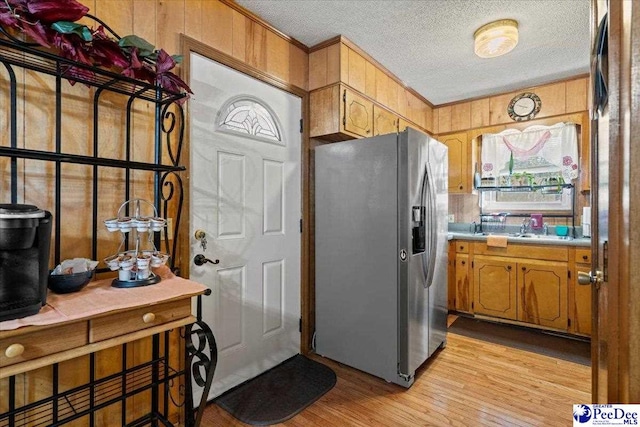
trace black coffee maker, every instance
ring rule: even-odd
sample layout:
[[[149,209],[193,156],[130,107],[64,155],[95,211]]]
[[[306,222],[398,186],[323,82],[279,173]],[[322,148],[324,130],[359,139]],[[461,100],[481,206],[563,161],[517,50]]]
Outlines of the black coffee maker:
[[[15,319],[24,317],[38,313],[42,306],[46,304],[52,219],[51,213],[40,209],[33,205],[15,204],[0,204],[0,321]]]

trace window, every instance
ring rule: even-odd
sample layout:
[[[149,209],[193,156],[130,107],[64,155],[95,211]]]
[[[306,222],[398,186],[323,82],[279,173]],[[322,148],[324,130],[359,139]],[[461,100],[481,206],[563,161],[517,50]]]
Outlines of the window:
[[[578,149],[576,125],[572,123],[559,123],[552,126],[531,126],[523,131],[509,129],[497,134],[486,134],[482,136],[481,165],[483,185],[507,187],[546,185],[570,183],[578,177]],[[480,201],[483,209],[488,211],[495,210],[556,211],[571,210],[573,193],[570,189],[561,190],[550,187],[542,191],[528,192],[483,192]]]
[[[220,110],[218,117],[217,124],[218,130],[225,131],[231,133],[236,133],[266,141],[283,145],[282,138],[278,121],[275,115],[268,106],[256,98],[248,96],[242,96],[233,98],[226,102]]]

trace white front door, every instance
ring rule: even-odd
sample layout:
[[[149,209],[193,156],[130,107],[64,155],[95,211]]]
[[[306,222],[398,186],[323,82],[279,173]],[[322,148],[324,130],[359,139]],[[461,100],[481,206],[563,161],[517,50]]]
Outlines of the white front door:
[[[190,265],[190,279],[211,287],[212,295],[203,297],[203,319],[212,329],[218,345],[218,363],[209,399],[267,370],[299,352],[300,344],[299,320],[300,316],[300,266],[301,170],[300,166],[301,146],[300,120],[301,116],[301,99],[195,53],[190,54],[190,85],[195,95],[190,101],[191,180],[190,187],[191,260],[198,253],[212,260],[219,259],[219,264]],[[204,230],[207,242],[205,251],[194,237],[196,230]]]

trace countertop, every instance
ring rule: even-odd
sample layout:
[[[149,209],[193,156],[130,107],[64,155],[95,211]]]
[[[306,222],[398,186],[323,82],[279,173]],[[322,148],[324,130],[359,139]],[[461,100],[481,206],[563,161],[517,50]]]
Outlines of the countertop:
[[[555,227],[549,227],[549,234],[545,235],[541,233],[526,233],[523,236],[519,231],[519,227],[515,226],[507,226],[504,232],[488,233],[474,233],[470,231],[474,228],[474,223],[450,223],[449,226],[448,236],[449,240],[487,241],[487,235],[493,235],[506,236],[509,243],[545,245],[564,246],[587,247],[591,247],[591,241],[590,237],[581,237],[582,228],[577,226],[574,233],[580,237],[572,238],[560,237],[555,235]]]

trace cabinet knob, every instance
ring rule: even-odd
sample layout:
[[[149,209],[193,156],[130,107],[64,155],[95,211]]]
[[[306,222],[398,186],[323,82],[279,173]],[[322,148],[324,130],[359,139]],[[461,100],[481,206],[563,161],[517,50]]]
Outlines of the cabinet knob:
[[[366,133],[369,134],[370,132],[369,128],[368,130],[367,128]]]
[[[588,258],[588,256],[587,255],[583,255],[582,259],[583,258],[585,260],[589,259]]]
[[[464,246],[460,246],[460,250],[463,250],[464,248]]]
[[[22,355],[25,349],[24,346],[18,343],[16,343],[8,346],[5,351],[5,356],[8,358],[13,358]]]
[[[459,185],[459,189],[462,190],[463,189],[463,185]]]
[[[144,314],[142,318],[144,323],[152,323],[155,319],[155,314],[151,312]]]
[[[464,261],[462,261],[461,264],[464,265],[467,263]]]
[[[507,270],[511,270],[512,268],[512,266],[508,265],[507,268]]]
[[[526,267],[522,267],[522,271],[526,271]]]

